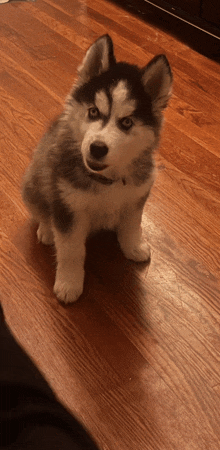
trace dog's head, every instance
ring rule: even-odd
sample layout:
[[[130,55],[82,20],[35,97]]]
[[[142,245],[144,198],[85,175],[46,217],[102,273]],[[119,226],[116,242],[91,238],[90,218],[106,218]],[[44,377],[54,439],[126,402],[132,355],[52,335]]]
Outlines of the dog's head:
[[[105,35],[100,38],[89,48],[81,65],[78,70],[79,78],[67,100],[66,107],[66,115],[80,146],[84,164],[88,171],[101,174],[108,178],[115,180],[124,176],[131,170],[132,164],[141,159],[143,154],[151,153],[157,144],[162,121],[162,111],[167,105],[171,91],[172,77],[170,66],[165,56],[161,55],[155,57],[142,69],[126,63],[117,63],[114,56],[113,44],[109,35]]]

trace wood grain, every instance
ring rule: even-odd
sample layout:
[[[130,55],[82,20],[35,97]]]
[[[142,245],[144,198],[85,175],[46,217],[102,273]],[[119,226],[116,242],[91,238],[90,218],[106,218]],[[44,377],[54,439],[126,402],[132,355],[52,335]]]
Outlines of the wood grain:
[[[167,33],[135,17],[110,2],[98,0],[40,0],[34,3],[8,3],[0,6],[0,233],[0,273],[1,299],[7,320],[14,334],[43,372],[60,399],[88,428],[103,450],[219,450],[220,434],[220,141],[219,127],[220,115],[220,74],[218,64],[197,53]],[[50,121],[61,111],[63,102],[74,80],[77,67],[87,48],[99,35],[108,32],[114,40],[117,58],[144,66],[157,53],[166,53],[172,65],[175,80],[173,96],[166,114],[166,120],[157,159],[158,176],[144,213],[143,224],[152,249],[151,265],[137,264],[125,260],[112,233],[104,233],[90,240],[87,251],[85,290],[81,299],[72,306],[66,307],[58,303],[52,292],[55,273],[55,256],[53,250],[37,243],[36,231],[21,200],[20,187],[23,174],[30,160],[31,152]]]

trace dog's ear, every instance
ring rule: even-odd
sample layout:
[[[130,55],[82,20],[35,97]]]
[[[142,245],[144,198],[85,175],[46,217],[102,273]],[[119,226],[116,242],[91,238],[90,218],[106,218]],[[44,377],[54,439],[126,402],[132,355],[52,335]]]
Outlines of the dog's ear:
[[[115,64],[116,61],[114,56],[113,43],[109,35],[106,34],[97,39],[94,44],[91,45],[86,54],[81,65],[78,69],[78,73],[79,77],[82,82],[87,82],[92,78],[108,70],[111,65]]]
[[[151,96],[153,110],[156,114],[160,114],[162,110],[166,108],[169,99],[171,95],[172,85],[172,78],[173,80],[171,69],[168,61],[165,55],[158,55],[151,60],[142,70],[142,81],[144,85],[146,92]]]

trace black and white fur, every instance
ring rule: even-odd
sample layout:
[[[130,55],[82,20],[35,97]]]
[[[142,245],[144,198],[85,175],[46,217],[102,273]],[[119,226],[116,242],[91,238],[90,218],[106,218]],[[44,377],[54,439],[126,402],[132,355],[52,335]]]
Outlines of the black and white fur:
[[[141,223],[143,208],[154,180],[153,151],[158,144],[162,121],[162,111],[167,105],[171,91],[172,77],[170,66],[164,54],[157,56],[142,69],[126,63],[117,63],[114,56],[112,40],[107,34],[97,40],[88,50],[82,63],[78,70],[78,79],[66,100],[63,112],[46,133],[39,144],[34,154],[33,159],[25,175],[23,189],[23,198],[33,217],[39,224],[37,235],[39,240],[45,244],[55,244],[57,259],[57,269],[54,290],[59,300],[66,303],[75,301],[83,293],[85,250],[86,239],[90,233],[103,229],[115,230],[122,250],[126,257],[135,261],[144,261],[150,259],[149,245],[142,240]]]

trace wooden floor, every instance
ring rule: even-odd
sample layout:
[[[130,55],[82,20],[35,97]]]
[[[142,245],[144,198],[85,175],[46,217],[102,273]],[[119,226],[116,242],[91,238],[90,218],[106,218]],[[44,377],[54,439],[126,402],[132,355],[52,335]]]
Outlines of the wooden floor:
[[[103,450],[220,450],[220,87],[220,69],[217,64],[196,53],[173,37],[145,23],[105,0],[39,0],[34,2],[17,2],[0,5],[0,211],[1,221],[0,274],[1,298],[8,323],[19,341],[34,359],[61,400],[88,428]],[[55,270],[55,260],[53,251],[36,242],[35,232],[20,196],[21,180],[33,149],[53,117],[61,111],[63,102],[74,80],[76,69],[88,46],[100,35],[107,32],[113,37],[117,58],[144,65],[157,53],[165,52],[172,66],[174,74],[174,94],[166,114],[166,123],[157,159],[158,176],[145,210],[144,225],[152,250],[152,259],[149,266],[136,264],[125,260],[118,247],[114,235],[105,235],[94,238],[88,245],[85,291],[81,299],[72,306],[66,307],[58,303],[52,292]]]

